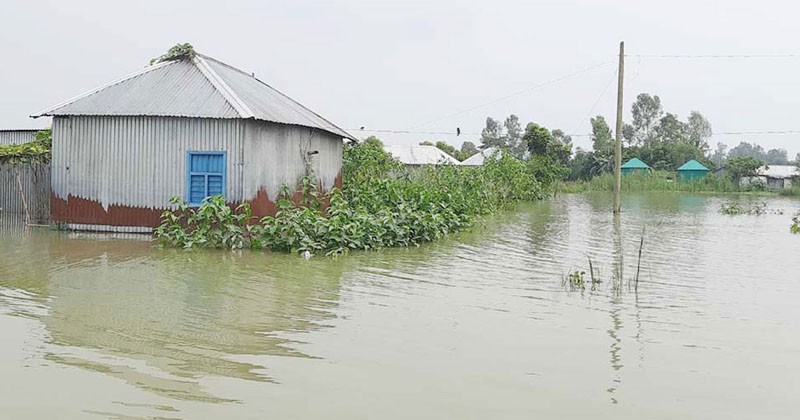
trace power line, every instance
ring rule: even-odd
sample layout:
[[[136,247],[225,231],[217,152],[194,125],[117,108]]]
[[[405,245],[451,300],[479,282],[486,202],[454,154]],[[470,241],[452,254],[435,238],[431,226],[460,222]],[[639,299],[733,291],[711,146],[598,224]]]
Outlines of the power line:
[[[528,88],[513,93],[469,108],[422,123],[414,126],[409,129],[410,130],[425,126],[430,124],[475,110],[492,104],[506,100],[516,96],[531,92],[539,89],[559,82],[606,65],[612,61],[605,61],[568,74]]]
[[[718,54],[700,55],[678,54],[632,54],[625,57],[642,58],[678,59],[771,59],[794,58],[800,58],[800,54]]]
[[[727,132],[720,132],[712,133],[712,136],[717,135],[755,135],[764,134],[773,135],[796,134],[800,134],[800,130],[767,130],[765,131],[749,131]]]
[[[589,118],[603,97],[604,97],[612,83],[615,79],[617,75],[618,71],[616,68],[611,77],[605,87],[595,101],[590,109],[580,123],[577,124],[578,126],[587,119]],[[577,126],[576,128],[573,132],[577,131]]]
[[[416,134],[439,135],[459,136],[458,133],[450,131],[424,131],[402,130],[383,129],[349,128],[346,130],[353,132],[381,133],[404,134]],[[461,132],[460,135],[480,135],[483,133],[477,132]],[[591,136],[591,134],[568,134],[572,137],[586,137]]]

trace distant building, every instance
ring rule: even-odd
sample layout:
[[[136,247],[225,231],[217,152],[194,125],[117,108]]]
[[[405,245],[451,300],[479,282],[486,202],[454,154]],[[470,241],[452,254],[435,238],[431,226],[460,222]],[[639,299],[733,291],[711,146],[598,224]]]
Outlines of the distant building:
[[[435,146],[427,145],[384,145],[385,150],[402,163],[408,166],[413,166],[434,165],[447,164],[460,165],[459,161]]]
[[[35,139],[35,134],[41,130],[37,129],[0,129],[0,145],[6,145],[21,144],[30,142]]]
[[[651,169],[650,166],[645,163],[637,158],[632,158],[626,162],[621,166],[621,170],[622,174],[648,173]]]
[[[209,196],[222,195],[229,204],[249,202],[255,216],[273,215],[281,185],[297,188],[302,177],[312,174],[322,190],[341,185],[343,139],[354,139],[347,132],[248,73],[206,56],[199,54],[195,57],[158,63],[45,110],[34,116],[53,116],[53,136],[51,220],[69,229],[126,232],[148,232],[159,223],[161,213],[169,207],[170,197],[177,195],[195,207]]]
[[[696,160],[692,159],[687,162],[678,168],[677,171],[680,181],[690,181],[702,178],[709,174],[709,169],[705,166]]]
[[[462,166],[482,166],[487,158],[492,158],[493,156],[500,157],[500,150],[494,147],[490,147],[485,149],[466,159],[459,164]]]
[[[755,176],[743,177],[740,181],[741,185],[748,185],[754,182],[761,182],[769,189],[787,189],[792,188],[793,182],[800,182],[800,168],[793,165],[766,165],[757,169]]]

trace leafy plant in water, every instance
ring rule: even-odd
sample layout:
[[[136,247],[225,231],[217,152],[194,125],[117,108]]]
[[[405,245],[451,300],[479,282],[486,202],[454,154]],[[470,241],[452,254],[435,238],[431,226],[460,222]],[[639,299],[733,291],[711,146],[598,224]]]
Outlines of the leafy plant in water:
[[[799,212],[793,217],[792,221],[793,223],[790,228],[792,233],[796,234],[800,234],[800,212]]]
[[[476,218],[510,206],[520,201],[541,199],[553,186],[538,179],[553,170],[555,166],[523,161],[507,156],[489,160],[481,167],[465,168],[448,165],[426,167],[409,170],[385,152],[381,143],[374,138],[344,149],[344,177],[342,189],[333,188],[328,194],[320,194],[316,184],[308,177],[299,180],[299,200],[291,188],[283,185],[276,203],[277,213],[252,224],[249,207],[241,207],[233,212],[220,196],[207,200],[197,209],[190,209],[178,199],[172,202],[178,209],[163,213],[161,225],[156,229],[156,238],[165,245],[188,247],[199,246],[223,248],[247,247],[285,252],[341,255],[353,250],[372,250],[390,247],[418,245],[470,227]]]
[[[720,211],[722,214],[731,215],[762,215],[770,213],[771,214],[783,214],[783,210],[777,209],[769,209],[766,202],[764,201],[742,204],[736,201],[733,201],[721,204]]]
[[[250,245],[250,238],[253,232],[253,226],[249,224],[252,215],[249,204],[245,203],[233,209],[227,204],[222,196],[215,196],[205,199],[198,208],[192,208],[178,196],[171,198],[170,203],[176,206],[176,210],[166,210],[161,215],[162,221],[153,234],[160,244],[175,247],[189,248],[193,247],[239,249]]]
[[[584,278],[586,273],[583,271],[575,271],[567,274],[562,281],[562,285],[566,287],[568,286],[570,290],[585,290],[586,286],[586,282]],[[593,282],[592,282],[594,287],[594,280]]]

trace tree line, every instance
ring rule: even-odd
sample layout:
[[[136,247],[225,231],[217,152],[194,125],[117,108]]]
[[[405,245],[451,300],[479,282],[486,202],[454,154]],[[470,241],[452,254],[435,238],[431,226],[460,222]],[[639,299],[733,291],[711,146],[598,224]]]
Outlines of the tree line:
[[[719,142],[713,152],[708,144],[713,132],[710,121],[698,111],[691,111],[686,119],[682,120],[677,114],[666,111],[659,96],[641,92],[631,106],[632,121],[623,125],[623,160],[638,157],[655,169],[672,171],[689,160],[696,159],[711,169],[727,166],[740,170],[763,164],[784,165],[792,162],[785,149],[778,148],[766,150],[758,144],[744,141],[731,148]],[[603,114],[591,118],[591,151],[578,147],[573,150],[572,138],[559,128],[551,130],[535,122],[530,122],[523,128],[518,117],[512,114],[503,121],[488,117],[482,131],[479,146],[466,140],[459,150],[444,142],[422,142],[437,147],[461,161],[478,152],[490,148],[498,148],[519,159],[546,158],[550,163],[564,165],[570,169],[569,179],[587,179],[613,171],[614,149],[614,135]],[[800,152],[793,160],[800,165]]]

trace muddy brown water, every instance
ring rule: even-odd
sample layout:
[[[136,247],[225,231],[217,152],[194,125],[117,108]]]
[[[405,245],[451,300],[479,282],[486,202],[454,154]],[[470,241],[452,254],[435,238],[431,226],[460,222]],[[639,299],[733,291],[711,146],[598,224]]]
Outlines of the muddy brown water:
[[[248,252],[162,250],[134,237],[96,236],[25,228],[7,214],[0,221],[0,418],[117,419],[426,419],[551,418],[574,419],[788,419],[800,416],[795,400],[800,390],[800,235],[789,234],[790,216],[800,208],[800,201],[774,197],[763,199],[784,215],[724,216],[717,210],[729,197],[676,194],[626,195],[620,227],[612,222],[608,195],[565,195],[493,217],[476,229],[424,247],[354,254],[335,260],[317,256],[308,262],[293,256]],[[594,290],[570,290],[561,284],[565,274],[575,270],[589,271],[589,257],[601,282]],[[638,291],[633,286],[642,228],[646,228]]]

